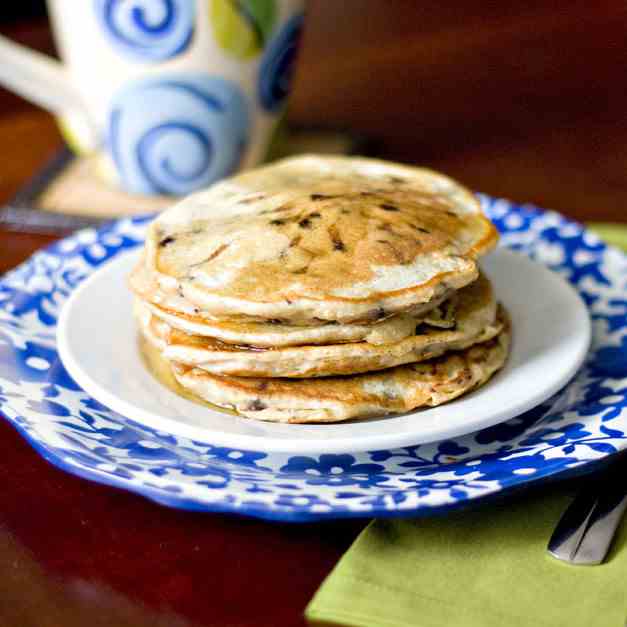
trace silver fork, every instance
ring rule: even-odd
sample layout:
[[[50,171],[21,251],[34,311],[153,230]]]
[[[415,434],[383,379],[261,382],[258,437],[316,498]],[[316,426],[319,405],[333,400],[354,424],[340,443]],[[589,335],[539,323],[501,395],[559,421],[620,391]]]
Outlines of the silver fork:
[[[602,563],[608,551],[617,528],[627,507],[627,466],[623,463],[614,463],[592,481],[590,485],[576,496],[559,521],[550,539],[547,550],[555,558],[575,565],[597,565]]]

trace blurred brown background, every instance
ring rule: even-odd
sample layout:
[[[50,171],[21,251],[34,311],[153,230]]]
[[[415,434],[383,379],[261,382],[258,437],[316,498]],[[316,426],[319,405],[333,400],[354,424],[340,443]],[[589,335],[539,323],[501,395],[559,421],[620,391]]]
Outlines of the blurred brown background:
[[[623,0],[589,1],[565,1],[511,0],[504,2],[401,0],[310,0],[307,27],[290,110],[290,120],[303,124],[344,128],[361,132],[379,141],[382,156],[436,167],[458,177],[476,190],[549,206],[579,218],[622,219],[627,194],[627,4]],[[0,131],[11,158],[4,160],[0,175],[0,195],[4,200],[23,182],[24,172],[37,168],[61,141],[50,118],[9,93],[0,92]],[[54,50],[42,1],[3,3],[1,32],[46,52]]]

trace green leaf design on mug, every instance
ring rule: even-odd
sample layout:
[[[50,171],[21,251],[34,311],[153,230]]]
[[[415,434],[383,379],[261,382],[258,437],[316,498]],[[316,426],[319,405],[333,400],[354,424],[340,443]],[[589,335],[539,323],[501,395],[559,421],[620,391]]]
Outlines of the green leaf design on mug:
[[[276,7],[275,0],[211,0],[211,20],[216,41],[226,51],[238,59],[247,59],[260,53],[270,35],[276,16]]]

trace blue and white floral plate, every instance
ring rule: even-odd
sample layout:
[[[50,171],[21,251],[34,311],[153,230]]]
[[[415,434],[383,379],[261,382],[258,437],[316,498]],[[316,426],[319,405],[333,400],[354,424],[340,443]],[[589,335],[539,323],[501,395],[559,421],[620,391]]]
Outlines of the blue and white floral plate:
[[[471,434],[430,444],[352,454],[295,455],[236,449],[153,430],[115,413],[93,399],[70,378],[60,362],[56,347],[56,325],[60,307],[80,282],[111,257],[141,244],[147,218],[118,220],[98,230],[83,230],[39,253],[0,280],[0,410],[46,459],[73,474],[130,490],[169,506],[193,510],[231,512],[277,520],[296,521],[355,516],[398,516],[430,513],[545,477],[571,471],[627,448],[627,257],[559,214],[482,197],[486,211],[502,233],[502,245],[522,252],[561,274],[575,286],[589,307],[593,323],[593,345],[584,366],[567,386],[541,405],[513,419]]]

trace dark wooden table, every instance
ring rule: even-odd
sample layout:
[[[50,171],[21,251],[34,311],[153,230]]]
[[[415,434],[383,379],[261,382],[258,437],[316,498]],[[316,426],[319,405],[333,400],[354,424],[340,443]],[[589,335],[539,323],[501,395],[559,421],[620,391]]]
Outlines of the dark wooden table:
[[[623,1],[542,2],[530,0],[501,3],[451,2],[443,3],[409,0],[344,0],[340,2],[311,1],[307,33],[289,115],[298,123],[349,128],[376,138],[383,156],[442,169],[478,190],[555,208],[577,219],[627,221],[627,93],[624,74],[627,63],[627,9]],[[53,468],[30,449],[4,420],[0,422],[0,625],[10,627],[187,625],[272,626],[303,625],[302,612],[310,596],[365,523],[361,521],[292,525],[168,510],[132,494],[80,480]],[[0,202],[5,202],[62,143],[51,117],[6,92],[0,92]],[[13,267],[52,238],[0,231],[0,272]],[[53,50],[47,25],[42,21],[6,26],[4,33],[41,50]]]

